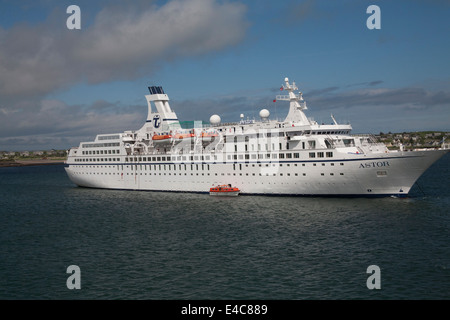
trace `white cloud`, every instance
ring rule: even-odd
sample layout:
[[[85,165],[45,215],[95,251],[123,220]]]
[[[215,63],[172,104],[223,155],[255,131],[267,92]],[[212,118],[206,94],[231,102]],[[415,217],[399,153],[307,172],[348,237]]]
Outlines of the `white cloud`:
[[[161,5],[155,5],[148,1],[118,2],[109,3],[98,13],[88,12],[89,8],[81,5],[82,21],[81,30],[67,30],[65,20],[69,17],[63,7],[56,7],[46,21],[33,24],[20,23],[6,29],[0,27],[0,149],[22,149],[34,146],[42,148],[41,143],[53,147],[62,147],[61,144],[77,145],[80,140],[91,139],[99,132],[116,132],[141,127],[147,113],[145,105],[132,111],[119,102],[97,101],[85,106],[74,105],[62,101],[46,99],[48,95],[82,82],[97,83],[138,78],[144,75],[148,77],[165,63],[189,57],[214,53],[236,45],[244,39],[248,24],[246,17],[246,6],[235,2],[224,2],[217,0],[171,0]]]
[[[338,87],[333,87],[333,90],[324,89],[311,91],[311,99],[308,100],[320,109],[329,109],[341,107],[345,108],[369,106],[369,107],[378,106],[395,106],[399,107],[414,106],[418,106],[422,109],[430,109],[436,106],[450,105],[450,93],[448,90],[432,91],[417,87],[408,87],[392,89],[388,88],[365,88],[356,90],[337,92]],[[305,94],[305,97],[308,98],[309,94]]]
[[[33,108],[27,108],[15,112],[3,113],[0,128],[0,150],[27,150],[51,148],[67,148],[71,146],[76,146],[82,141],[89,141],[94,139],[96,134],[121,132],[131,129],[139,129],[145,121],[146,113],[146,105],[126,107],[117,103],[109,103],[105,101],[96,101],[89,105],[69,105],[59,100],[42,100]]]
[[[128,2],[119,6],[106,7],[98,13],[91,24],[79,30],[68,30],[59,19],[50,19],[46,22],[36,26],[22,25],[6,30],[0,30],[0,96],[7,97],[43,95],[60,88],[82,81],[87,80],[92,83],[136,78],[161,66],[165,61],[209,53],[238,44],[244,37],[248,24],[245,18],[246,7],[242,4],[228,2],[220,3],[213,0],[172,0],[161,6],[151,5],[145,7],[141,5],[134,6]]]
[[[172,1],[159,8],[153,6],[147,10],[141,11],[130,9],[118,13],[116,9],[106,8],[98,15],[94,25],[88,34],[80,39],[79,45],[74,48],[73,59],[85,65],[88,79],[93,82],[103,81],[119,77],[134,77],[159,66],[163,61],[212,52],[239,43],[243,38],[247,24],[244,19],[245,7],[239,4],[227,3],[221,4],[208,0],[192,0],[190,1]]]

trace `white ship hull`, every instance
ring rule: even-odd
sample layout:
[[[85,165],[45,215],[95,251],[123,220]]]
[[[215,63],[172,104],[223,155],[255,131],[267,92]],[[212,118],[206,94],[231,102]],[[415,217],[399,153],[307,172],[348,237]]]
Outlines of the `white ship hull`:
[[[277,100],[290,100],[290,109],[285,121],[268,120],[269,111],[264,109],[260,112],[261,122],[243,120],[239,123],[220,125],[220,116],[214,115],[210,118],[211,126],[194,128],[189,131],[193,136],[180,142],[169,139],[163,143],[153,141],[152,137],[186,134],[168,103],[168,98],[161,87],[148,87],[151,94],[146,96],[148,104],[148,119],[140,130],[108,135],[98,135],[94,141],[84,142],[69,151],[66,171],[72,182],[81,187],[133,190],[189,192],[209,193],[209,189],[215,185],[230,184],[240,189],[240,194],[281,195],[366,196],[406,196],[416,181],[429,167],[449,150],[443,149],[415,151],[391,151],[383,144],[374,141],[371,137],[350,135],[351,125],[338,124],[333,117],[334,125],[321,125],[307,118],[303,112],[307,109],[301,94],[293,94],[297,87],[286,79],[283,87],[289,96],[277,96]],[[214,139],[201,139],[206,135],[214,135]],[[156,107],[156,111],[152,110],[152,102]]]
[[[351,158],[316,161],[306,160],[252,163],[226,163],[217,164],[212,162],[196,163],[159,162],[113,163],[105,163],[100,166],[84,165],[67,166],[66,171],[72,182],[83,187],[134,190],[191,192],[208,193],[211,186],[219,184],[231,184],[241,190],[240,194],[311,195],[349,196],[353,195],[374,196],[406,196],[415,182],[429,166],[445,154],[448,150],[433,150],[431,151],[417,151],[390,153],[375,158],[362,155],[355,155]]]

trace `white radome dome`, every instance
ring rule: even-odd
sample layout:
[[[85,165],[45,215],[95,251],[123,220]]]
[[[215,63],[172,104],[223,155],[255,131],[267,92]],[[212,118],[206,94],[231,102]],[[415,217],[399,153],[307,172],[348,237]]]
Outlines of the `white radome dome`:
[[[216,125],[220,123],[221,121],[221,119],[219,115],[212,115],[210,118],[210,122],[212,125]]]
[[[261,118],[265,119],[269,117],[270,116],[270,112],[266,109],[262,109],[259,114]]]

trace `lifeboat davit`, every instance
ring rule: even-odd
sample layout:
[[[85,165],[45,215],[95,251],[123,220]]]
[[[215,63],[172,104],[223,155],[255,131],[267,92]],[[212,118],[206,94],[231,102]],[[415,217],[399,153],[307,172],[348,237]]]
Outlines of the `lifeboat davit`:
[[[209,132],[205,131],[207,132],[202,132],[201,135],[202,142],[205,144],[210,143],[218,136],[218,133],[216,132]]]
[[[213,187],[210,188],[210,195],[225,196],[238,196],[240,192],[240,191],[238,188],[234,187],[230,184],[226,185],[220,185]]]

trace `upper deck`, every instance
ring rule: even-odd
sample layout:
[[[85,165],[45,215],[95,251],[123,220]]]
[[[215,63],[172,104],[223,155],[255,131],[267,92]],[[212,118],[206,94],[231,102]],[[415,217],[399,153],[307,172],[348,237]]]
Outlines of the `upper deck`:
[[[282,152],[288,150],[322,150],[339,149],[343,152],[356,153],[379,152],[386,152],[387,148],[382,144],[365,137],[355,137],[350,135],[352,128],[350,124],[338,124],[334,117],[332,124],[320,124],[313,120],[307,118],[304,112],[307,108],[301,92],[296,92],[298,88],[286,78],[282,88],[288,95],[278,95],[277,99],[283,101],[289,101],[289,112],[285,119],[281,121],[270,118],[270,112],[264,108],[260,112],[260,120],[244,120],[244,114],[240,115],[241,121],[232,123],[222,123],[219,115],[211,115],[210,124],[206,126],[201,122],[194,122],[193,128],[183,128],[176,114],[169,105],[169,99],[162,87],[154,86],[149,87],[150,95],[146,96],[148,104],[148,116],[146,122],[140,129],[111,134],[99,134],[92,142],[81,142],[77,150],[70,154],[80,156],[102,155],[123,156],[150,154],[206,154],[250,152]]]

